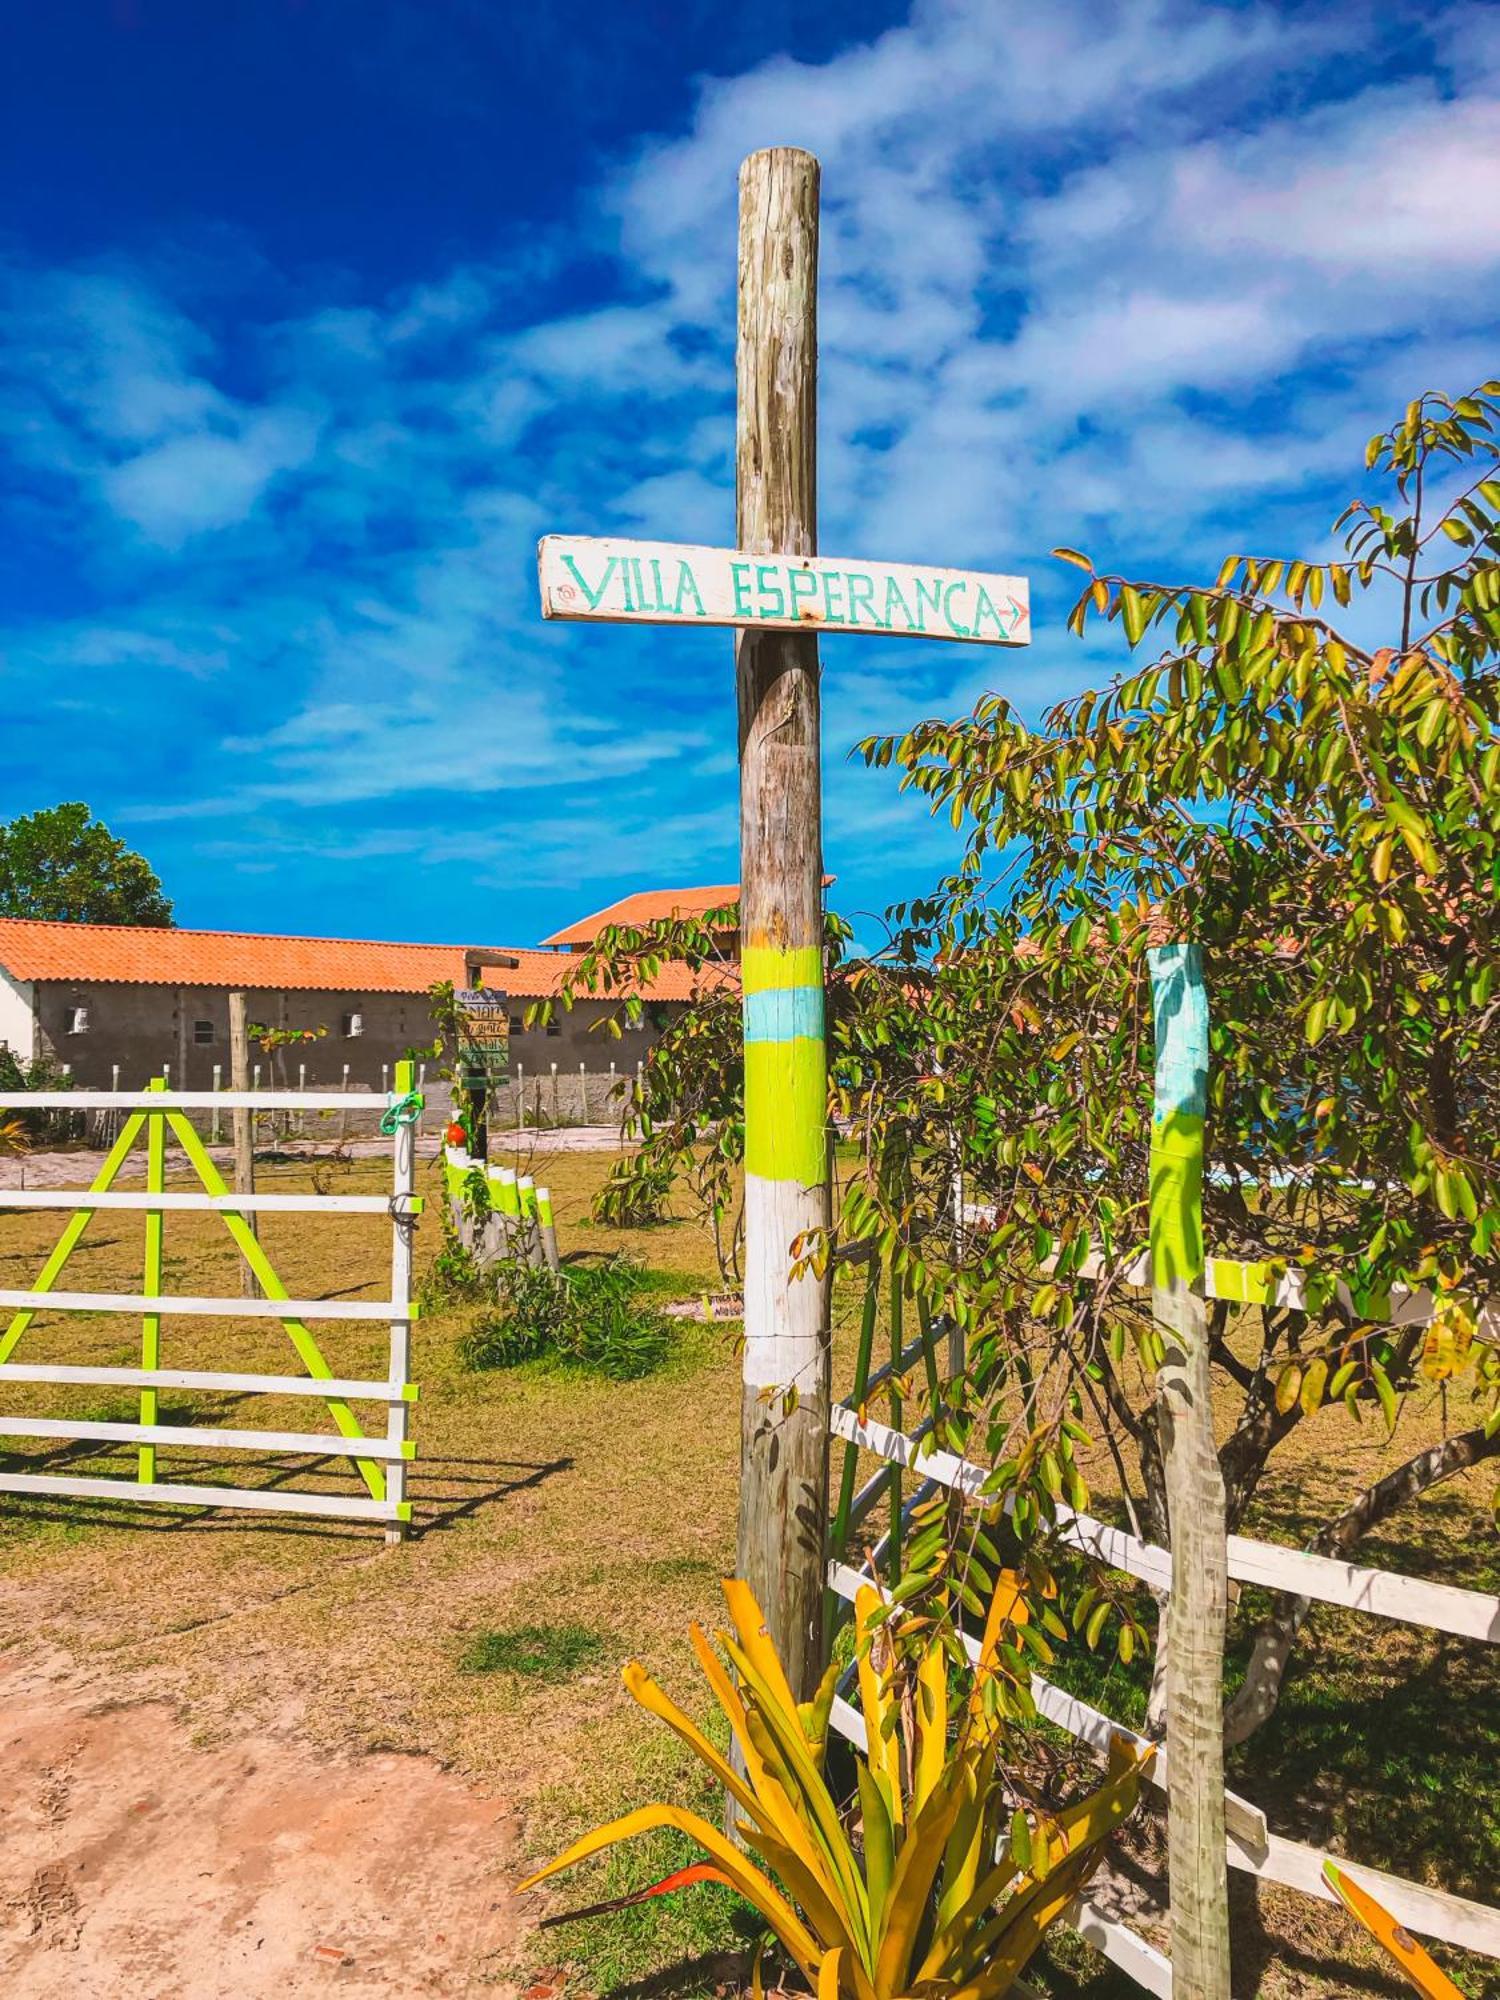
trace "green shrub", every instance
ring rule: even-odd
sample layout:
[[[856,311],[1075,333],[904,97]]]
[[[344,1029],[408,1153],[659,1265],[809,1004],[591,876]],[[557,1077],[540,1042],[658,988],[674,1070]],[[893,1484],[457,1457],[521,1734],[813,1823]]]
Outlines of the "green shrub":
[[[23,1062],[6,1043],[0,1042],[0,1091],[62,1091],[72,1088],[71,1079],[61,1065],[42,1054]],[[64,1111],[18,1110],[7,1115],[7,1121],[17,1126],[25,1141],[32,1145],[59,1144],[82,1132],[80,1114]]]
[[[501,1368],[548,1356],[614,1380],[634,1380],[653,1372],[668,1357],[674,1329],[671,1322],[650,1300],[651,1278],[639,1265],[621,1256],[556,1274],[523,1266],[499,1266],[496,1304],[475,1315],[459,1346],[460,1359],[468,1369]]]

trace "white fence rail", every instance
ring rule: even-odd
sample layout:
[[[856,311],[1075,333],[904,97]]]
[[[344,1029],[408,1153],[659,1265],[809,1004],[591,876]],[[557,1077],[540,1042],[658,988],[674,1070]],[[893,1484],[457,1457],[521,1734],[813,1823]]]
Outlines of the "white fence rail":
[[[1237,1579],[1473,1640],[1500,1644],[1500,1597],[1290,1550],[1246,1537],[1229,1537],[1229,1573]],[[1423,1936],[1500,1959],[1500,1910],[1337,1857],[1340,1868],[1360,1883],[1406,1928]],[[1273,1833],[1253,1803],[1226,1792],[1226,1859],[1230,1867],[1326,1901],[1336,1900],[1322,1873],[1323,1851]],[[891,1464],[911,1468],[925,1481],[973,1497],[982,1493],[989,1470],[946,1451],[924,1447],[921,1439],[865,1418],[848,1405],[835,1404],[830,1411],[830,1433]],[[1140,1579],[1158,1591],[1171,1591],[1171,1552],[1059,1504],[1057,1535],[1064,1544]],[[1083,1897],[1068,1915],[1072,1926],[1147,1992],[1168,1997],[1173,1991],[1170,1961],[1145,1939]],[[1051,1723],[1103,1753],[1112,1732],[1146,1740],[1077,1697],[1034,1675],[1032,1685],[1038,1711]],[[846,1600],[876,1579],[836,1560],[829,1564],[828,1586]],[[863,1742],[864,1723],[848,1703],[837,1701],[831,1724],[850,1741]],[[1146,1777],[1153,1786],[1166,1789],[1166,1752],[1158,1745]],[[879,1473],[865,1490],[878,1492]]]

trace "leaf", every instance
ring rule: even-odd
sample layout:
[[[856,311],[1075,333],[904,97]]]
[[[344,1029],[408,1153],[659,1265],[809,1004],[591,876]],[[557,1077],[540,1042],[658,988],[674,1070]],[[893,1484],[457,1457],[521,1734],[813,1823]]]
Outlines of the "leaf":
[[[1051,554],[1088,572],[1092,575],[1094,567],[1090,559],[1076,550],[1063,546],[1057,546],[1052,549]]]
[[[1310,1363],[1303,1378],[1300,1393],[1300,1404],[1304,1415],[1312,1416],[1321,1406],[1328,1375],[1327,1361],[1320,1357]]]

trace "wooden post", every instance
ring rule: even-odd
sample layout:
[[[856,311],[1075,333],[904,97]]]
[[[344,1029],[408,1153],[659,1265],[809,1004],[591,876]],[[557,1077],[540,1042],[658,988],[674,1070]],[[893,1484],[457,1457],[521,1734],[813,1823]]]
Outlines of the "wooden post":
[[[1202,1198],[1209,1022],[1200,947],[1171,943],[1149,951],[1156,1043],[1149,1210],[1153,1315],[1166,1347],[1156,1387],[1172,1558],[1172,1589],[1165,1622],[1171,1956],[1175,1990],[1196,2000],[1230,2000],[1230,1969],[1225,1832],[1222,1678],[1227,1608],[1227,1561],[1225,1497],[1214,1432],[1204,1290]]]
[[[415,1171],[416,1148],[414,1124],[398,1123],[393,1139],[392,1252],[391,1298],[394,1314],[390,1329],[389,1378],[391,1385],[405,1387],[410,1378],[411,1320],[406,1315],[412,1296]],[[411,1405],[404,1400],[389,1405],[386,1436],[392,1445],[405,1447]],[[406,1464],[401,1457],[388,1462],[385,1473],[387,1498],[399,1505],[405,1501]],[[414,1065],[407,1060],[396,1064],[396,1092],[403,1097],[414,1088]],[[398,1543],[405,1538],[406,1524],[400,1517],[386,1528],[386,1543]]]
[[[158,1297],[162,1294],[164,1215],[161,1209],[148,1209],[144,1216],[145,1238],[143,1294]],[[163,1113],[150,1113],[147,1119],[147,1192],[162,1193],[165,1187],[165,1151],[166,1121]],[[160,1369],[161,1316],[149,1313],[142,1317],[141,1369]],[[155,1484],[157,1464],[155,1445],[145,1444],[138,1447],[138,1483]],[[158,1391],[153,1387],[142,1387],[139,1399],[139,1422],[143,1425],[158,1424]],[[153,1084],[151,1088],[165,1091],[164,1084]]]
[[[250,1089],[249,1049],[246,994],[242,991],[231,991],[229,996],[230,1056],[231,1092],[242,1093]],[[232,1114],[235,1192],[254,1193],[253,1112],[246,1107],[236,1107]],[[259,1288],[249,1262],[242,1264],[242,1293],[247,1298],[259,1297]],[[244,1213],[243,1222],[251,1235],[258,1235],[256,1211]]]
[[[813,633],[743,630],[736,637],[741,787],[741,940],[746,1074],[745,1303],[738,1573],[754,1590],[796,1696],[810,1696],[820,1669],[828,1492],[829,1356],[826,1279],[791,1275],[796,1239],[829,1223],[823,987],[819,676],[817,642]],[[777,148],[752,154],[740,172],[737,373],[737,548],[753,554],[816,555],[816,305],[819,211],[819,163],[801,150]]]

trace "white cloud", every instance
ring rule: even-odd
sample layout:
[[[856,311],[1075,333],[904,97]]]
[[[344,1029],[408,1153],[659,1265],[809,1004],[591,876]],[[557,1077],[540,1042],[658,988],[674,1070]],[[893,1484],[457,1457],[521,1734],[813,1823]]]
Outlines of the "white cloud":
[[[683,875],[733,865],[733,699],[728,637],[543,628],[536,615],[533,541],[547,528],[716,539],[731,532],[736,169],[763,143],[811,143],[823,161],[820,478],[825,549],[1025,571],[1035,578],[1039,639],[1029,655],[829,643],[824,652],[830,860],[866,904],[943,849],[916,806],[842,755],[857,735],[959,710],[991,684],[1031,709],[1116,663],[1106,639],[1081,648],[1056,630],[1073,586],[1045,562],[1053,542],[1080,542],[1122,565],[1202,572],[1229,546],[1317,543],[1371,430],[1429,380],[1457,388],[1496,370],[1489,299],[1500,271],[1500,60],[1487,69],[1471,8],[1437,19],[1433,58],[1413,22],[1359,31],[1404,36],[1402,82],[1367,84],[1337,63],[1352,18],[1341,10],[1072,0],[1030,10],[989,0],[919,0],[908,22],[817,66],[784,57],[703,85],[686,131],[645,145],[582,198],[567,230],[536,232],[513,255],[434,270],[389,296],[328,299],[272,321],[241,312],[232,344],[144,270],[11,271],[0,332],[0,425],[46,495],[105,612],[17,632],[9,652],[44,705],[60,664],[153,708],[158,730],[181,730],[181,796],[142,809],[160,820],[228,815],[244,848],[487,870],[486,879]],[[581,243],[616,270],[588,310],[529,309]]]
[[[246,521],[278,475],[306,463],[315,447],[318,424],[308,412],[268,411],[248,417],[234,436],[202,431],[171,438],[108,469],[100,481],[107,504],[155,542],[174,549],[193,536]]]

